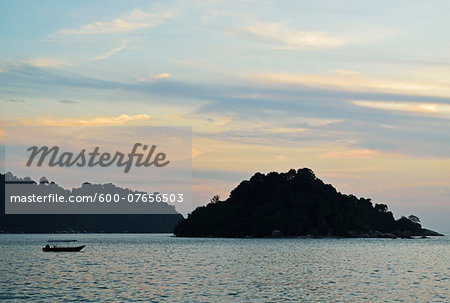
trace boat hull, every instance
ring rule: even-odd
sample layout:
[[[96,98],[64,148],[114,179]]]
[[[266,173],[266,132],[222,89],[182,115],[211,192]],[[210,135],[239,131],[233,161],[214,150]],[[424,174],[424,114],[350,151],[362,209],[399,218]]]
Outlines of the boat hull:
[[[41,249],[45,252],[78,252],[82,250],[85,246],[86,245],[81,245],[83,246],[69,247],[45,247]]]

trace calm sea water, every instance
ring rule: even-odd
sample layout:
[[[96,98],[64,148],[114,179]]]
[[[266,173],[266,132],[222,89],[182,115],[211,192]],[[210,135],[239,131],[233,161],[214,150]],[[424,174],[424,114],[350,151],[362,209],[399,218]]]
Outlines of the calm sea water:
[[[213,239],[175,238],[165,234],[87,234],[65,235],[11,235],[1,234],[0,239],[0,302],[60,301],[125,302],[129,301],[164,302],[332,302],[450,302],[450,242],[448,236],[428,239]],[[45,253],[40,250],[49,238],[75,238],[88,246],[80,253]]]

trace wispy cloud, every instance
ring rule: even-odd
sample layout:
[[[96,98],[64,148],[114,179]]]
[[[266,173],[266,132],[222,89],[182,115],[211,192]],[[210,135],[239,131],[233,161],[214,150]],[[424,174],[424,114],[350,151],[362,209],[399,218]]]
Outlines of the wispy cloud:
[[[102,34],[110,34],[132,32],[140,29],[152,27],[162,23],[166,20],[174,16],[175,12],[163,11],[147,12],[136,9],[119,18],[110,19],[87,24],[77,28],[64,28],[55,33],[58,35],[79,35]]]
[[[26,103],[26,100],[22,99],[9,99],[4,101],[7,101],[5,102],[16,103]]]
[[[218,126],[224,126],[229,125],[232,121],[232,117],[230,116],[226,116],[228,117],[218,118],[211,118],[207,120],[213,124],[213,125]]]
[[[377,152],[369,149],[347,149],[345,150],[338,150],[320,154],[319,158],[354,158],[358,159],[365,158],[370,158],[378,154]]]
[[[429,96],[450,97],[450,87],[448,84],[413,80],[401,80],[385,78],[369,77],[361,75],[360,72],[340,70],[321,74],[303,74],[281,73],[265,73],[257,74],[256,78],[265,82],[288,85],[298,85],[328,89],[335,89],[351,91],[372,92],[391,93],[411,95]],[[249,77],[255,77],[254,74]]]
[[[139,82],[147,82],[155,80],[166,79],[170,78],[172,76],[168,73],[163,73],[157,74],[151,73],[146,77],[141,77],[136,80]]]
[[[66,104],[76,104],[80,103],[78,101],[63,99],[65,100],[58,100],[59,103]]]
[[[129,42],[123,42],[121,45],[101,55],[92,58],[90,59],[95,61],[98,60],[103,60],[122,50],[126,48],[128,43]]]
[[[81,118],[55,119],[43,121],[42,125],[43,124],[47,126],[91,126],[114,125],[123,125],[131,122],[135,122],[149,120],[151,119],[151,116],[146,114],[129,115],[125,114],[122,114],[118,116],[109,117],[105,116],[92,118],[89,119]]]
[[[344,38],[330,34],[330,33],[319,31],[302,31],[290,28],[287,24],[287,22],[275,23],[264,22],[255,24],[249,26],[239,27],[230,32],[233,33],[263,42],[273,44],[282,49],[312,49],[335,48],[343,45],[348,42]]]
[[[62,59],[56,58],[37,58],[33,59],[23,60],[19,63],[26,64],[36,67],[51,67],[58,68],[71,66],[71,64],[66,61]]]
[[[305,132],[308,129],[304,128],[276,128],[268,130],[268,132],[275,133],[279,133],[292,134]]]
[[[355,100],[351,102],[358,106],[371,108],[383,110],[400,111],[411,112],[423,113],[434,114],[439,114],[450,115],[450,104],[430,103],[402,102],[403,101],[379,101],[359,100]]]

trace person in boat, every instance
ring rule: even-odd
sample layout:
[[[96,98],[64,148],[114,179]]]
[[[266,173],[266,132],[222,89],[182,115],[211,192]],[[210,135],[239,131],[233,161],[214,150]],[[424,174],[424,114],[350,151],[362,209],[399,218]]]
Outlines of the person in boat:
[[[50,247],[48,243],[45,247],[45,251],[46,250],[50,249]]]

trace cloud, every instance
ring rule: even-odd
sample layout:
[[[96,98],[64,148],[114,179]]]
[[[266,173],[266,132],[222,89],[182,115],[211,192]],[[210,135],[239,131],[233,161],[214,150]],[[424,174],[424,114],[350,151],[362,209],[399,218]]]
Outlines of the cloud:
[[[166,79],[170,78],[172,76],[168,73],[162,73],[158,74],[150,73],[148,77],[142,77],[137,79],[138,82],[147,82],[155,80]]]
[[[305,132],[308,129],[304,128],[276,128],[268,130],[268,132],[277,133],[279,133],[292,134]]]
[[[321,31],[301,31],[290,28],[287,26],[287,22],[277,23],[271,23],[266,22],[255,24],[250,26],[240,27],[230,32],[266,43],[274,44],[283,49],[312,49],[335,48],[343,45],[347,43],[346,39]]]
[[[106,95],[113,90],[118,93],[109,104],[113,107],[121,106],[123,99],[135,100],[135,105],[144,108],[138,113],[149,113],[158,119],[151,122],[192,126],[195,134],[207,138],[219,138],[233,142],[246,142],[250,144],[270,144],[302,146],[328,144],[359,146],[357,148],[378,148],[407,154],[445,156],[449,154],[448,135],[445,131],[446,123],[437,115],[427,114],[419,124],[416,115],[399,115],[400,111],[389,111],[383,112],[352,104],[350,100],[389,100],[401,102],[405,100],[412,102],[447,103],[443,98],[380,94],[369,92],[365,93],[315,88],[311,89],[301,85],[279,86],[262,82],[240,81],[239,85],[223,85],[169,81],[154,81],[146,84],[104,81],[58,70],[41,69],[25,66],[10,66],[11,73],[0,74],[0,83],[14,91],[10,98],[31,100],[46,100],[45,91],[49,89],[55,94],[65,96],[68,87],[84,93],[83,100],[98,100],[98,92]],[[44,101],[45,106],[39,106],[32,110],[33,115],[41,117],[39,123],[53,113],[55,118],[62,109],[62,105],[54,106],[59,99]],[[307,128],[306,132],[276,133],[267,131],[276,128]],[[71,116],[87,118],[82,106],[71,106]],[[256,93],[269,97],[261,99],[237,99],[233,96]],[[5,112],[3,117],[13,122],[20,120],[20,116],[14,116]],[[231,117],[233,122],[223,125],[212,121]],[[161,95],[164,104],[163,108],[154,106]],[[101,103],[87,103],[99,109],[105,105]],[[109,114],[114,116],[127,112],[122,110]],[[393,125],[397,129],[387,129],[380,125]],[[338,71],[336,76],[340,77],[346,71]],[[357,72],[348,72],[349,75],[360,76]],[[333,120],[337,123],[325,126]],[[93,111],[89,118],[96,116]]]
[[[128,42],[123,42],[120,46],[113,49],[108,52],[103,54],[96,57],[91,58],[90,60],[95,60],[93,61],[99,60],[103,60],[120,51],[126,48]]]
[[[102,80],[88,76],[81,75],[77,73],[65,71],[65,70],[54,68],[51,69],[42,67],[42,65],[56,67],[56,65],[41,60],[34,62],[36,60],[29,60],[27,61],[22,60],[7,62],[8,72],[4,73],[0,73],[0,81],[4,87],[13,86],[18,90],[16,92],[19,96],[23,96],[24,91],[33,88],[33,95],[38,94],[44,98],[48,97],[46,94],[47,90],[42,88],[45,86],[50,87],[54,92],[57,90],[62,90],[63,94],[67,94],[64,87],[70,86],[71,87],[102,89],[113,89],[125,84],[124,83]],[[36,90],[37,86],[40,89]]]
[[[198,66],[200,63],[201,62],[197,59],[175,59],[171,61],[173,62],[171,63],[176,64],[182,66],[190,66],[188,67]]]
[[[343,150],[333,151],[325,153],[320,154],[318,158],[350,158],[355,159],[370,158],[378,154],[377,152],[372,150],[366,149],[346,149],[348,150]]]
[[[413,81],[371,77],[362,76],[359,72],[339,70],[321,74],[303,74],[281,73],[262,73],[250,76],[263,81],[272,83],[288,85],[297,85],[328,89],[336,89],[363,92],[373,92],[390,93],[410,95],[431,96],[450,97],[450,85],[443,83],[420,81]]]
[[[196,158],[197,157],[201,154],[204,153],[198,149],[194,148],[192,148],[192,158]]]
[[[5,102],[16,103],[26,103],[27,101],[23,99],[9,99],[4,101],[7,101]]]
[[[66,104],[79,104],[79,103],[78,101],[68,100],[58,100],[59,103]]]
[[[328,120],[320,122],[319,121],[316,125],[312,124],[314,126],[326,126],[334,124],[336,124],[344,122],[344,120],[342,119],[335,119],[333,120]]]
[[[101,21],[99,21],[82,26],[78,28],[64,28],[58,31],[56,34],[63,35],[80,35],[103,34],[111,34],[131,32],[141,29],[155,26],[174,16],[174,12],[146,12],[136,9],[119,18]]]
[[[22,64],[26,64],[30,65],[34,67],[52,67],[57,68],[70,66],[72,65],[64,60],[56,58],[36,58],[34,59],[30,59],[21,61],[20,63]]]
[[[232,98],[243,99],[265,99],[270,97],[263,94],[253,93],[248,93],[250,94],[237,95],[231,96]]]
[[[123,125],[130,122],[144,121],[152,119],[150,118],[152,117],[146,114],[128,115],[127,114],[123,114],[113,117],[97,117],[90,119],[86,119],[76,118],[48,120],[43,121],[43,124],[47,126],[91,126],[114,125]]]
[[[151,75],[151,78],[154,79],[165,79],[170,77],[171,75],[168,73],[163,73],[159,74]]]
[[[287,159],[288,158],[284,155],[280,154],[281,155],[277,155],[274,157],[277,161],[278,160],[282,161]]]
[[[229,125],[232,121],[232,117],[230,116],[226,116],[228,117],[218,118],[211,118],[207,120],[213,124],[213,125],[218,126],[224,126]]]
[[[359,100],[355,100],[351,102],[358,106],[371,108],[375,109],[395,111],[415,112],[420,113],[435,114],[450,115],[450,104],[428,103],[422,103],[395,101],[377,101]]]

